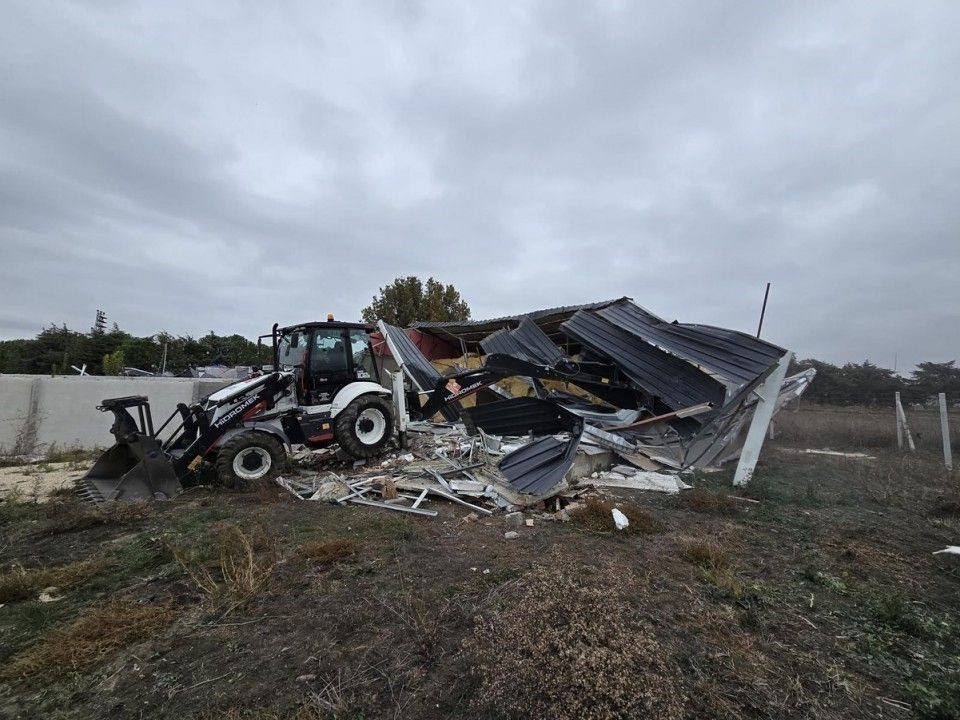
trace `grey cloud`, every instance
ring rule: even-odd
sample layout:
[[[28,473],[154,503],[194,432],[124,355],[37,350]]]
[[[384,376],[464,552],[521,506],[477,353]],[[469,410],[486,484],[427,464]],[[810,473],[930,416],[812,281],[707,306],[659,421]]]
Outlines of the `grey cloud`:
[[[764,281],[774,282],[766,329],[772,340],[823,359],[910,363],[959,356],[960,98],[952,89],[960,57],[960,10],[948,4],[655,4],[571,3],[493,5],[410,4],[203,8],[185,4],[19,5],[0,32],[0,236],[3,313],[0,336],[23,336],[51,321],[86,328],[98,306],[132,332],[241,332],[252,338],[273,324],[325,315],[355,317],[377,288],[400,274],[434,275],[460,287],[478,317],[628,294],[664,316],[754,330]]]

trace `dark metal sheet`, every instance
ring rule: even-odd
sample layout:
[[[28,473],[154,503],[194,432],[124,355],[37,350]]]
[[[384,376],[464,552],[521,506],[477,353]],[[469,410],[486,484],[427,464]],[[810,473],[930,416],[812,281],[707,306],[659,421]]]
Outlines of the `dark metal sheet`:
[[[437,380],[441,378],[440,374],[413,343],[402,329],[393,326],[381,321],[378,326],[385,337],[391,352],[417,387],[422,392],[430,392],[435,388]]]
[[[527,317],[536,322],[538,326],[548,334],[553,333],[560,323],[570,317],[579,310],[600,308],[627,299],[626,297],[617,299],[578,305],[555,307],[526,313],[483,320],[435,322],[420,321],[413,323],[411,327],[448,340],[452,337],[465,341],[469,350],[474,350],[479,341],[499,329],[508,329],[517,327],[522,319]]]
[[[786,351],[782,348],[741,332],[711,326],[673,323],[665,323],[628,300],[596,310],[596,314],[612,324],[649,343],[657,346],[681,358],[698,364],[737,384],[751,382],[777,362]]]
[[[591,312],[580,311],[561,326],[566,333],[590,348],[596,353],[606,357],[618,365],[630,381],[645,392],[659,399],[664,405],[673,410],[708,402],[717,407],[723,404],[725,393],[724,385],[689,363],[643,341],[627,331]]]
[[[575,415],[554,402],[531,397],[519,397],[479,405],[469,408],[463,408],[462,414],[473,426],[495,435],[523,435],[531,432],[536,436],[548,435],[563,431],[578,432],[582,421]]]
[[[569,360],[564,354],[536,324],[530,317],[522,319],[518,327],[512,330],[502,329],[495,332],[480,341],[480,345],[486,354],[500,353],[509,355],[552,367]]]
[[[395,327],[380,320],[379,327],[394,357],[420,392],[434,392],[438,381],[443,377],[413,343],[402,329]],[[446,420],[451,421],[456,420],[459,416],[459,407],[446,405],[439,410]]]
[[[565,355],[538,326],[531,317],[525,317],[511,334],[517,343],[535,360],[552,367],[556,367],[560,363],[567,360]]]
[[[508,479],[513,487],[520,492],[536,495],[546,494],[560,483],[573,463],[580,440],[580,434],[573,434],[569,440],[559,440],[552,435],[534,441],[506,455],[500,462],[499,469]]]
[[[503,354],[523,359],[532,362],[534,358],[529,355],[516,339],[510,330],[502,329],[493,333],[479,342],[485,354]]]

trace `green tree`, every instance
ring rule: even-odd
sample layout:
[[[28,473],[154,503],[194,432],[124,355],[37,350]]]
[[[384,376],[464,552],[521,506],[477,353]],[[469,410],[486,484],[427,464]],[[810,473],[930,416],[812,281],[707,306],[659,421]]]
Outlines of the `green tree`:
[[[470,308],[453,285],[446,285],[431,277],[424,283],[414,275],[395,279],[392,283],[379,289],[379,295],[373,298],[370,304],[361,311],[363,321],[371,323],[381,319],[392,325],[407,327],[417,321],[461,321],[470,319]]]
[[[121,375],[125,364],[124,359],[124,352],[119,349],[111,353],[105,354],[102,359],[102,369],[104,375],[114,376]]]
[[[948,399],[955,399],[960,397],[960,368],[955,367],[955,360],[941,363],[931,362],[920,362],[912,373],[912,381],[909,395],[911,401],[927,403],[935,399],[936,395],[941,392],[947,393]]]

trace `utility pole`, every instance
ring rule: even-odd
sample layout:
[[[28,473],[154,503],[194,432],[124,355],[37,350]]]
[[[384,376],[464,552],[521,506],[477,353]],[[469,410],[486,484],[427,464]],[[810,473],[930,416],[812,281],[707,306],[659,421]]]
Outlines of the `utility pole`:
[[[760,337],[766,309],[770,288],[771,283],[767,282],[759,321],[758,328],[756,335],[757,339]]]
[[[160,375],[163,376],[165,370],[167,359],[167,342],[164,342],[163,349],[162,363],[161,368]]]

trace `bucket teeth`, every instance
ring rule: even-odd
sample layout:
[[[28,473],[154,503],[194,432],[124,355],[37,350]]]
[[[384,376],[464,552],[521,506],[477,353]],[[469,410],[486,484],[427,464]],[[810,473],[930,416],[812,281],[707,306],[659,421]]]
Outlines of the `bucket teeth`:
[[[94,504],[99,504],[105,502],[103,497],[93,484],[83,479],[76,480],[75,492],[82,501]]]

